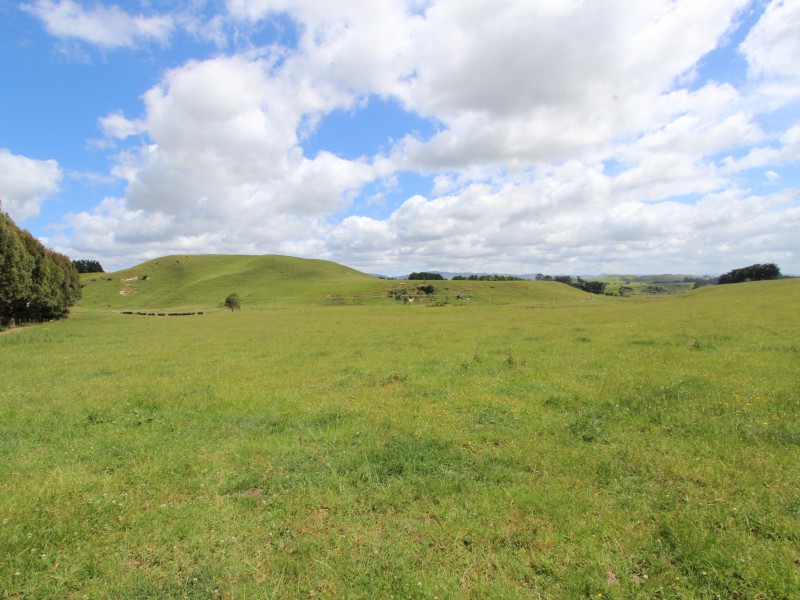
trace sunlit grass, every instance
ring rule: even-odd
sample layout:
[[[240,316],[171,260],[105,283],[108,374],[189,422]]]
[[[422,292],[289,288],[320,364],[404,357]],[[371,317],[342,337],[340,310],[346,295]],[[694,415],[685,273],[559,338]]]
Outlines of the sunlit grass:
[[[396,305],[271,307],[176,318],[136,317],[83,308],[68,319],[0,337],[0,593],[13,597],[570,597],[792,598],[800,592],[800,469],[800,381],[797,376],[800,325],[795,315],[800,289],[794,280],[703,289],[680,298],[637,301],[619,299],[569,303],[426,307]]]

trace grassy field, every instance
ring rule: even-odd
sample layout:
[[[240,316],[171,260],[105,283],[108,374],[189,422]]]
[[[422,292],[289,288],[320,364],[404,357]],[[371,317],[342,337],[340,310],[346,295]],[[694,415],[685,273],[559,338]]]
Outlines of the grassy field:
[[[142,280],[163,291],[120,296],[121,277],[87,283],[85,300],[68,320],[0,335],[0,597],[395,598],[796,598],[800,592],[800,321],[800,280],[716,286],[673,297],[651,299],[597,298],[548,282],[506,282],[472,288],[475,303],[404,306],[381,295],[395,284],[353,274],[350,284],[323,264],[330,280],[300,285],[289,271],[260,282],[254,272],[212,286],[197,276]],[[170,318],[123,316],[116,309],[166,307],[208,309],[234,290],[243,297],[243,311]],[[310,299],[301,306],[272,301],[262,282],[285,294]],[[352,306],[359,293],[375,300]],[[327,305],[337,293],[345,305]]]

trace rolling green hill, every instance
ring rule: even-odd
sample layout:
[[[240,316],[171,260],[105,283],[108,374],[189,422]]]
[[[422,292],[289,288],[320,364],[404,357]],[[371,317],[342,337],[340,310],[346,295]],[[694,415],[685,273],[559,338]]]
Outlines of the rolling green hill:
[[[196,310],[218,308],[229,293],[237,292],[244,308],[272,307],[276,305],[343,304],[390,303],[389,291],[403,289],[413,290],[423,282],[379,279],[333,262],[273,255],[257,256],[229,255],[175,255],[155,259],[125,270],[112,273],[95,273],[82,275],[83,295],[79,307],[119,310],[189,309]],[[530,302],[549,302],[592,299],[591,295],[555,282],[464,282],[434,281],[435,295],[424,299],[429,303],[447,303],[516,304]]]
[[[698,306],[705,305],[711,309],[722,310],[733,310],[737,308],[744,308],[752,314],[758,311],[778,312],[782,313],[787,306],[800,306],[800,279],[794,278],[788,278],[779,280],[759,281],[733,284],[705,286],[692,291],[678,299]]]
[[[230,255],[173,255],[152,260],[122,271],[104,274],[87,274],[82,277],[84,288],[80,307],[122,309],[189,308],[196,309],[218,307],[229,293],[236,292],[245,306],[261,306],[270,304],[275,298],[317,300],[346,292],[350,295],[376,295],[382,287],[380,280],[357,271],[328,261],[302,259],[276,255],[256,256]]]

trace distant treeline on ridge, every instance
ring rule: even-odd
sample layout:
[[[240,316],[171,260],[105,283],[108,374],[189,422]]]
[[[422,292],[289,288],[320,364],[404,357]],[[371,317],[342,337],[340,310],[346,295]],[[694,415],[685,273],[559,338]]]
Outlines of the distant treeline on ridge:
[[[750,281],[770,280],[781,278],[781,272],[778,266],[773,263],[767,263],[765,264],[756,264],[746,267],[733,270],[720,276],[718,282],[720,284],[740,283]]]
[[[78,272],[68,257],[46,248],[28,231],[20,229],[0,206],[0,325],[5,326],[26,322],[38,322],[62,318],[68,313],[69,309],[81,296],[81,286]]]
[[[522,281],[525,279],[520,277],[509,275],[485,274],[479,275],[474,274],[466,276],[462,275],[457,275],[452,278],[452,280],[471,281]]]
[[[79,273],[104,273],[103,267],[101,265],[97,260],[79,259],[81,260],[73,260],[72,263],[75,267]]]

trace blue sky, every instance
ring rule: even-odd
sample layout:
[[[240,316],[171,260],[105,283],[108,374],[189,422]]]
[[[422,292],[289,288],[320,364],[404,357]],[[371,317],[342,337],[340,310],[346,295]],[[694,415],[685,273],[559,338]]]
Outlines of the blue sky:
[[[416,270],[587,274],[607,272],[716,274],[757,262],[777,262],[785,273],[800,274],[800,35],[800,0],[598,0],[588,3],[547,0],[386,0],[367,5],[357,0],[237,0],[182,3],[150,0],[104,3],[75,0],[30,0],[0,3],[0,195],[4,211],[50,246],[75,258],[96,258],[110,271],[172,253],[273,253],[328,259],[373,273],[398,274]]]

